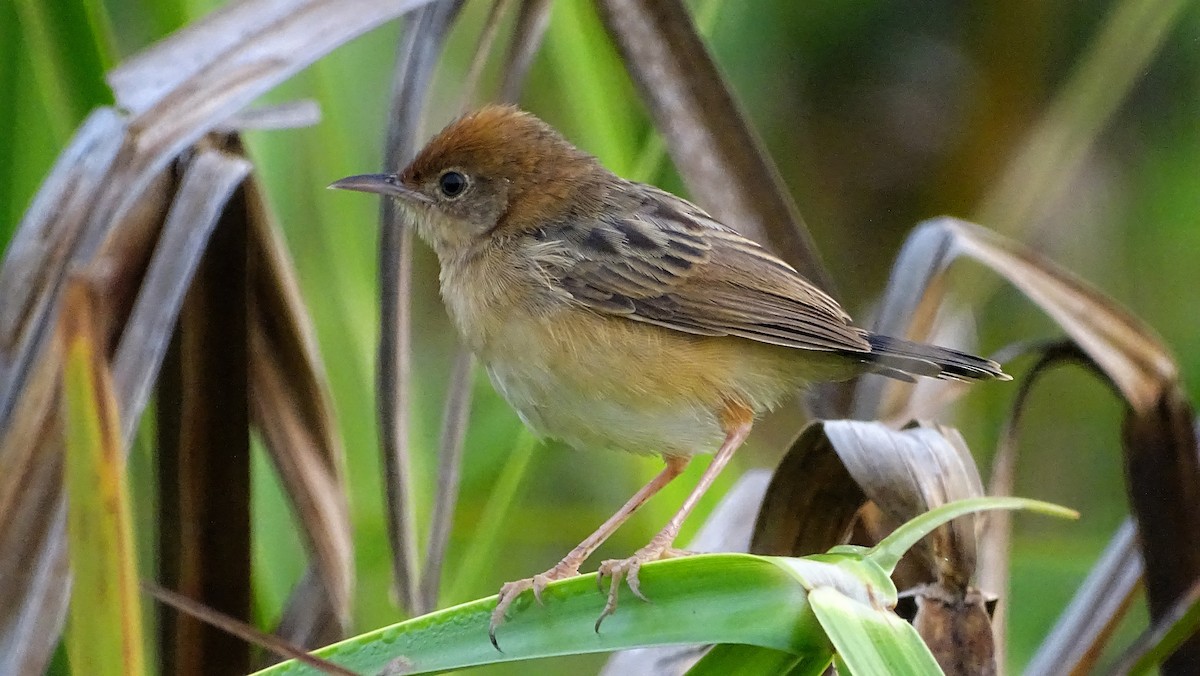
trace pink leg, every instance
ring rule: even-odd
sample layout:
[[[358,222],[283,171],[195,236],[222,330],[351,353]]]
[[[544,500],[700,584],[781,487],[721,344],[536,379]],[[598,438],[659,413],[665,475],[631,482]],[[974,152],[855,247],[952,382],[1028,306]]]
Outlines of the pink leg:
[[[522,592],[532,589],[537,600],[541,604],[541,592],[549,582],[578,575],[581,564],[644,503],[685,470],[690,458],[679,456],[667,456],[664,469],[636,493],[610,518],[572,550],[556,565],[544,573],[528,578],[504,584],[499,592],[497,604],[492,615],[489,630],[489,636],[494,646],[499,650],[495,634],[496,629],[503,623],[507,609]]]
[[[650,543],[626,559],[605,560],[599,568],[600,578],[611,575],[611,584],[606,606],[596,624],[597,633],[603,619],[615,611],[620,583],[623,577],[634,594],[643,600],[648,600],[640,591],[638,576],[641,564],[684,554],[672,547],[683,523],[732,457],[734,453],[744,442],[752,427],[752,413],[740,407],[729,412],[729,417],[736,416],[736,420],[726,421],[727,437],[696,486],[686,499],[681,507],[664,528],[651,539]]]

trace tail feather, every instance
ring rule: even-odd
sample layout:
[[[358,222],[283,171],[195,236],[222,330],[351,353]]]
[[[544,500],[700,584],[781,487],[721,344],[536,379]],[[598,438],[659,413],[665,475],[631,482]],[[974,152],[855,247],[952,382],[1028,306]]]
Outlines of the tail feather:
[[[902,374],[907,374],[962,381],[985,380],[1011,380],[1002,370],[1000,364],[990,360],[947,348],[914,342],[884,335],[870,334],[866,337],[872,349],[866,359],[876,365],[878,373],[907,380]]]

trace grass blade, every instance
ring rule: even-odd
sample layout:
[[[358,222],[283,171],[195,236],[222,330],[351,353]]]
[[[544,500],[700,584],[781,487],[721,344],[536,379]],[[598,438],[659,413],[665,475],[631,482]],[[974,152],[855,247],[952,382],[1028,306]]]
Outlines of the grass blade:
[[[961,516],[980,511],[996,509],[1020,509],[1063,518],[1076,519],[1080,516],[1076,511],[1046,502],[1014,497],[981,497],[960,500],[937,507],[907,522],[872,548],[867,556],[885,570],[891,571],[905,552],[940,525]]]
[[[66,290],[61,338],[64,355],[63,417],[66,440],[66,483],[69,502],[67,531],[73,576],[67,646],[73,664],[86,665],[88,672],[100,676],[138,675],[145,672],[141,616],[129,498],[116,401],[109,372],[103,359],[95,319],[95,294],[82,279],[73,279]]]

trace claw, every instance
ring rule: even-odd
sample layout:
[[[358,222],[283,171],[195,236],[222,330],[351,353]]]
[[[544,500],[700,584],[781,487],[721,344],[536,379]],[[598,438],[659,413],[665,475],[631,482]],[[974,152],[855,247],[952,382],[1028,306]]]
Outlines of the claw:
[[[496,650],[500,651],[496,637],[496,630],[505,621],[506,611],[520,594],[527,589],[532,588],[534,584],[532,579],[524,579],[504,584],[498,594],[496,606],[492,613],[489,625],[489,638]]]
[[[649,603],[650,601],[640,590],[639,571],[640,573],[641,562],[635,560],[630,566],[625,575],[625,580],[632,593],[638,598],[645,602]]]
[[[598,588],[603,592],[602,582],[605,577],[612,577],[605,606],[595,625],[595,629],[598,634],[601,623],[616,610],[620,585],[622,580],[626,582],[631,592],[643,602],[651,603],[650,599],[640,590],[640,569],[643,564],[652,561],[689,555],[693,552],[673,548],[668,545],[652,541],[650,545],[639,550],[631,557],[624,559],[613,559],[602,562],[598,570],[597,581]]]
[[[539,606],[544,606],[542,595],[543,590],[548,583],[548,581],[544,575],[538,575],[533,577],[531,586],[535,599]]]
[[[536,601],[539,605],[543,605],[542,594],[545,588],[550,582],[567,578],[578,574],[578,568],[571,565],[565,565],[561,563],[542,574],[533,577],[506,583],[501,588],[497,596],[497,603],[492,613],[489,625],[489,639],[497,651],[501,651],[496,638],[496,630],[505,622],[507,610],[520,595],[527,590],[532,590]]]
[[[595,623],[595,631],[599,634],[599,629],[604,619],[614,613],[617,607],[620,586],[623,579],[628,584],[631,591],[641,600],[649,602],[648,598],[640,591],[640,583],[638,575],[643,559],[652,553],[640,549],[634,556],[621,560],[609,560],[602,562],[598,572],[598,584],[606,575],[611,578],[610,587],[608,592],[605,606],[600,616]]]
[[[595,623],[594,628],[595,633],[599,634],[600,627],[605,618],[613,614],[616,610],[621,578],[620,574],[613,574],[611,580],[610,587],[605,606]],[[602,572],[597,578],[604,576]]]

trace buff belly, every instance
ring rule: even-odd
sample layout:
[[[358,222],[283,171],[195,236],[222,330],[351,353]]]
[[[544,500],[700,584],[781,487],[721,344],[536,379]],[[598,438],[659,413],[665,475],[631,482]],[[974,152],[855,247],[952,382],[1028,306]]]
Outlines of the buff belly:
[[[554,374],[507,364],[492,364],[486,368],[495,387],[515,410],[524,423],[540,435],[559,439],[576,448],[608,448],[637,453],[657,453],[686,456],[714,451],[724,436],[716,415],[695,401],[663,408],[646,406],[626,398],[616,399],[602,398],[574,383],[565,385]]]
[[[611,448],[630,452],[685,456],[716,451],[725,436],[721,418],[730,404],[762,413],[796,391],[808,380],[838,378],[848,362],[821,353],[792,350],[736,338],[698,336],[635,321],[572,310],[569,317],[529,317],[510,322],[491,338],[510,342],[501,349],[494,342],[479,352],[495,387],[531,429],[579,448]]]

